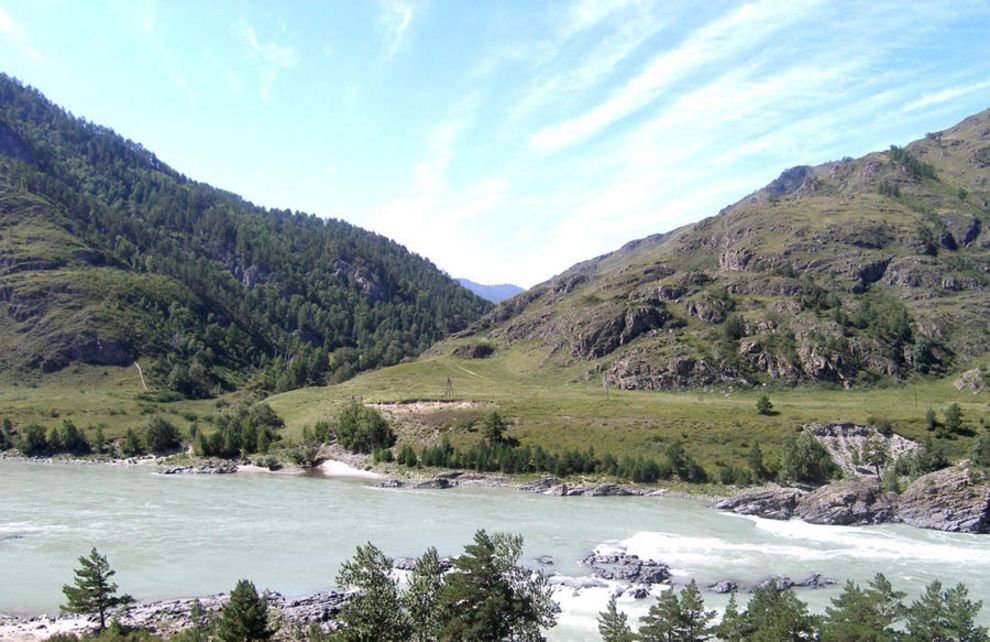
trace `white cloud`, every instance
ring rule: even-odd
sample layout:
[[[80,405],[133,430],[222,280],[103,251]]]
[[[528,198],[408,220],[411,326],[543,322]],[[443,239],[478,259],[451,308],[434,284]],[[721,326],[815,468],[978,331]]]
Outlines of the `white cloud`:
[[[259,39],[254,26],[242,18],[232,26],[233,31],[248,47],[251,58],[255,62],[260,79],[259,91],[262,102],[270,103],[275,83],[280,73],[285,70],[294,67],[297,63],[297,54],[291,46],[278,44],[272,41],[263,41]]]
[[[945,103],[965,95],[990,88],[990,80],[986,80],[948,88],[934,93],[925,94],[920,98],[909,103],[902,108],[902,112],[910,112]]]
[[[20,22],[0,7],[0,36],[7,38],[22,54],[34,62],[41,62],[44,58],[40,51],[33,47],[29,42],[27,36],[26,31]]]
[[[539,152],[552,152],[586,139],[623,118],[647,106],[659,97],[665,89],[692,73],[714,65],[766,39],[804,16],[804,12],[820,0],[785,1],[775,0],[759,0],[743,6],[728,16],[717,19],[688,36],[681,45],[654,58],[645,69],[605,100],[581,115],[545,128],[534,135],[529,142]]]
[[[403,38],[414,16],[414,4],[405,0],[383,0],[382,5],[382,11],[380,21],[385,33],[387,42],[386,57],[392,60],[402,44]]]

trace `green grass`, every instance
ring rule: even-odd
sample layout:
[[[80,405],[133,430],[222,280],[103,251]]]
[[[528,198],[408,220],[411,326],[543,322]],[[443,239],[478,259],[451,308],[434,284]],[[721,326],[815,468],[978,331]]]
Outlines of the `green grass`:
[[[768,417],[756,414],[756,400],[766,389],[730,393],[719,391],[671,393],[605,390],[597,383],[586,382],[581,375],[586,369],[541,369],[538,353],[518,350],[483,360],[471,361],[448,357],[435,357],[372,372],[333,387],[304,389],[273,396],[268,401],[287,421],[287,436],[301,435],[302,427],[331,417],[354,397],[369,403],[392,403],[416,400],[442,400],[447,377],[451,379],[455,400],[485,402],[477,407],[461,409],[428,409],[421,412],[394,415],[400,443],[424,445],[447,435],[455,445],[466,446],[481,438],[469,424],[494,407],[513,422],[509,434],[524,443],[553,450],[594,447],[599,454],[609,451],[616,455],[663,452],[671,441],[681,438],[691,453],[711,472],[718,460],[742,465],[749,447],[757,443],[772,457],[779,445],[802,425],[811,422],[866,422],[870,416],[890,420],[898,433],[922,441],[928,434],[923,420],[928,407],[941,414],[950,403],[958,402],[970,427],[980,431],[980,420],[990,420],[985,396],[955,390],[953,379],[923,380],[883,388],[848,390],[809,387],[769,390],[776,414]],[[971,438],[963,437],[944,441],[947,451],[954,457],[962,457],[970,450]]]
[[[10,418],[16,427],[35,422],[47,427],[60,425],[64,420],[70,420],[92,437],[97,426],[102,427],[108,439],[122,436],[128,428],[143,428],[154,414],[159,414],[186,431],[191,423],[188,418],[194,415],[201,420],[217,411],[215,400],[188,400],[170,403],[155,403],[142,399],[143,388],[136,367],[106,367],[74,365],[57,373],[45,375],[28,376],[21,373],[6,373],[0,380],[0,418]]]

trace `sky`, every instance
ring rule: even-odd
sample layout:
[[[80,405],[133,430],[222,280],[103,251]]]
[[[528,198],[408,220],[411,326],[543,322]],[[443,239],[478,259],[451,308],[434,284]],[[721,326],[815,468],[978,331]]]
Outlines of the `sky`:
[[[178,171],[266,206],[338,218],[391,237],[451,274],[485,283],[513,283],[527,287],[632,240],[705,218],[769,182],[789,166],[824,162],[910,142],[990,106],[990,3],[985,0],[836,0],[636,1],[295,0],[280,2],[164,0],[0,0],[0,70],[38,89],[72,113],[111,128],[144,146]]]

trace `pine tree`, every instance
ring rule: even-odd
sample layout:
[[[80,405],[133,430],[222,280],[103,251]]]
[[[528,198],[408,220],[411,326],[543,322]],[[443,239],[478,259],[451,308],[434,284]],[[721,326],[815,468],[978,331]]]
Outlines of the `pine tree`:
[[[337,578],[337,584],[355,592],[339,614],[344,627],[340,637],[347,642],[382,642],[408,640],[410,633],[409,621],[401,607],[398,585],[392,575],[393,561],[372,544],[368,543],[364,546],[359,546],[354,557],[343,564]]]
[[[744,617],[739,613],[735,590],[733,591],[726,606],[720,623],[715,627],[714,631],[718,638],[725,642],[743,642],[746,635],[746,627]]]
[[[94,546],[88,557],[82,556],[78,558],[81,567],[76,569],[73,585],[63,585],[62,590],[68,602],[60,608],[65,612],[83,614],[96,614],[99,618],[99,627],[102,632],[106,627],[106,615],[114,608],[132,603],[134,599],[129,595],[116,595],[118,586],[110,580],[116,572],[111,569],[106,557],[101,555]]]
[[[814,639],[818,625],[818,618],[808,614],[807,605],[796,596],[792,590],[779,591],[774,585],[756,589],[743,616],[746,628],[746,635],[744,639],[748,642],[801,642]]]
[[[898,601],[904,597],[904,593],[895,592],[882,574],[878,574],[871,582],[869,588],[864,590],[850,580],[840,595],[832,599],[832,605],[827,608],[822,628],[822,642],[892,642],[895,638],[895,632],[889,627],[903,615],[903,605]]]
[[[430,547],[417,561],[410,577],[408,586],[401,600],[411,620],[413,633],[411,638],[418,642],[427,642],[437,640],[445,621],[445,614],[441,606],[441,600],[444,584],[444,575],[437,551],[434,547]]]
[[[672,588],[662,593],[641,622],[639,638],[645,642],[703,642],[711,638],[714,629],[709,624],[715,616],[715,611],[705,611],[703,599],[693,579],[681,592],[679,598]]]
[[[982,607],[982,601],[973,602],[968,600],[968,590],[961,584],[947,591],[942,591],[942,584],[937,580],[933,580],[926,588],[925,593],[908,608],[906,616],[906,631],[900,639],[906,642],[987,642],[990,638],[986,628],[974,624],[974,618]]]
[[[136,433],[132,428],[128,428],[122,445],[120,449],[122,454],[127,457],[137,456],[138,455],[143,454],[143,449]]]
[[[543,640],[541,630],[555,625],[559,607],[552,599],[550,589],[545,577],[539,573],[534,574],[518,565],[522,549],[522,537],[499,533],[489,536],[483,529],[475,534],[473,543],[466,546],[463,554],[455,559],[453,572],[448,575],[442,598],[442,606],[450,614],[441,633],[441,641],[479,642],[508,639]]]
[[[243,579],[238,581],[221,613],[216,625],[216,637],[223,642],[262,642],[270,640],[273,634],[268,622],[268,601],[258,594],[254,584],[248,580]]]
[[[680,620],[678,629],[679,639],[685,642],[703,642],[710,639],[713,629],[710,623],[716,615],[716,611],[705,611],[703,598],[695,581],[691,581],[680,593]]]
[[[598,629],[603,641],[604,642],[632,642],[636,639],[627,622],[628,616],[624,613],[617,611],[616,598],[613,594],[606,605],[606,610],[598,614]]]

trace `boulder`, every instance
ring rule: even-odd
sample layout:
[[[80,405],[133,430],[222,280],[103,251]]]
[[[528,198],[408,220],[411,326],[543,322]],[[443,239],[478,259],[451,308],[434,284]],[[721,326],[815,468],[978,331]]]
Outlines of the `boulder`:
[[[918,478],[902,493],[898,504],[897,517],[899,521],[912,526],[949,532],[990,533],[990,516],[987,511],[990,506],[990,485],[984,472],[971,469],[967,461],[960,465],[931,473]]]
[[[582,559],[581,563],[591,567],[593,574],[597,577],[608,580],[618,580],[649,585],[661,583],[669,579],[671,575],[669,566],[654,560],[642,560],[637,556],[624,553],[617,553],[613,554],[592,554]]]
[[[864,525],[885,523],[894,520],[897,500],[896,495],[883,492],[877,480],[873,478],[830,484],[819,488],[801,498],[796,508],[796,514],[804,521],[815,524],[838,525]]]
[[[799,500],[807,493],[803,490],[792,488],[765,488],[720,501],[715,504],[715,508],[739,514],[756,516],[770,519],[787,520],[793,516]]]

